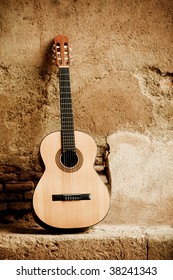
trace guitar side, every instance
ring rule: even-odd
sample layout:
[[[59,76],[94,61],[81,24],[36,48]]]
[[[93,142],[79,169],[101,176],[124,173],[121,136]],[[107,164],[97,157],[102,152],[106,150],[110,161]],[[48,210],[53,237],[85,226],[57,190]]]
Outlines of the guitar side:
[[[96,154],[97,147],[93,139],[88,135],[82,132],[75,131],[75,139],[78,158],[78,164],[74,167],[69,169],[64,167],[61,162],[61,132],[57,131],[49,134],[43,140],[41,144],[40,152],[45,165],[45,170],[34,192],[33,199],[33,206],[36,215],[43,224],[53,227],[53,228],[64,229],[86,228],[94,225],[100,222],[108,213],[110,204],[110,195],[108,189],[102,181],[94,169],[93,166]],[[63,200],[64,199],[53,199],[62,195],[65,195],[67,199]],[[80,199],[80,195],[85,195],[86,199]],[[74,195],[75,198],[70,200],[69,198]]]

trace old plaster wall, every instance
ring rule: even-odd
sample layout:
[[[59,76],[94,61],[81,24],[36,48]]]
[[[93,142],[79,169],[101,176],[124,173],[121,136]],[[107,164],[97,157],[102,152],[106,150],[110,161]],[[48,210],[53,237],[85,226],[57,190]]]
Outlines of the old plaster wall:
[[[0,116],[1,120],[0,125],[1,136],[0,147],[0,155],[1,177],[0,192],[4,192],[1,207],[2,211],[6,211],[8,207],[6,192],[17,190],[17,196],[13,194],[12,199],[11,210],[17,210],[16,200],[22,203],[23,198],[30,204],[20,206],[29,210],[34,182],[39,177],[38,173],[42,170],[39,157],[39,143],[45,135],[60,128],[60,120],[57,69],[51,61],[51,50],[53,38],[59,34],[65,34],[69,37],[73,51],[73,62],[70,69],[75,125],[75,129],[83,131],[93,136],[97,143],[101,154],[110,147],[109,163],[112,182],[112,207],[106,222],[118,224],[172,224],[173,220],[173,176],[172,140],[173,132],[173,88],[172,47],[173,23],[172,13],[173,3],[169,0],[96,0],[90,1],[70,0],[29,0],[0,0],[1,25],[0,66],[0,101],[1,107]],[[21,193],[22,187],[25,187],[26,194]]]

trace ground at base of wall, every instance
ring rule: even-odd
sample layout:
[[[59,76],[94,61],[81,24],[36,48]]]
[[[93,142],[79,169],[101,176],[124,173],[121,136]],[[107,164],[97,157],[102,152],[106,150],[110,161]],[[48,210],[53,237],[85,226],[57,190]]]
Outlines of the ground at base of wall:
[[[10,225],[0,225],[0,259],[13,260],[39,259],[46,260],[92,260],[148,260],[173,260],[173,228],[166,226],[149,227],[123,226],[100,224],[84,232],[72,233],[61,233],[53,234],[41,228],[35,224],[27,226],[26,224]]]

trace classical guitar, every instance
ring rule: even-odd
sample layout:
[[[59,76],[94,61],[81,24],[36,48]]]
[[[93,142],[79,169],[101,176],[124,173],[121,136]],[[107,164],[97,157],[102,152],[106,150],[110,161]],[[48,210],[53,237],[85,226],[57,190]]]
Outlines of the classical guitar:
[[[48,134],[43,140],[40,147],[40,152],[45,166],[45,170],[35,189],[33,197],[33,206],[37,219],[43,227],[48,227],[59,229],[84,229],[99,223],[108,213],[110,202],[110,196],[106,185],[103,183],[93,167],[97,149],[95,142],[90,136],[82,132],[74,130],[74,126],[72,106],[71,90],[70,83],[70,72],[69,68],[70,64],[69,45],[68,38],[62,34],[54,38],[53,50],[56,60],[56,64],[59,68],[60,111],[61,115],[61,130]]]

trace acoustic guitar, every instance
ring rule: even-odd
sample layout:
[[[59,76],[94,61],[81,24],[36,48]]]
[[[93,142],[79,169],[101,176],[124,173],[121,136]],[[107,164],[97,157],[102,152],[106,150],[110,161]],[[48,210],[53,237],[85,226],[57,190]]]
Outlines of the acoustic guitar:
[[[56,64],[59,68],[60,111],[61,115],[61,130],[50,133],[43,139],[40,148],[40,152],[45,166],[45,170],[35,189],[33,197],[33,207],[38,222],[45,228],[49,227],[55,229],[85,229],[98,223],[107,215],[110,204],[110,195],[107,186],[103,183],[93,167],[96,155],[97,148],[93,139],[85,133],[74,130],[74,126],[72,106],[71,90],[70,83],[70,64],[69,45],[68,38],[62,34],[54,38],[53,50],[56,60]]]

